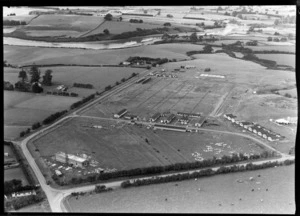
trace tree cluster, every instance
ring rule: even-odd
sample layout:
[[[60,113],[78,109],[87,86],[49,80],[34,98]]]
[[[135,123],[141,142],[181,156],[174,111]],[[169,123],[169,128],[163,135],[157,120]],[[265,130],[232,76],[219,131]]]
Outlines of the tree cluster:
[[[23,207],[37,203],[38,203],[44,200],[44,196],[42,195],[36,194],[38,195],[33,195],[22,197],[17,198],[5,203],[6,208],[9,208],[11,206],[16,210],[17,210]]]
[[[32,130],[35,130],[41,127],[41,125],[38,121],[36,124],[35,122],[32,126]]]
[[[169,22],[167,22],[162,25],[166,26],[164,27],[171,26],[171,23]]]
[[[4,82],[4,90],[9,90],[13,91],[14,89],[14,88],[13,84],[9,83],[11,82],[5,81]]]
[[[104,19],[107,21],[111,21],[113,17],[110,13],[109,13],[105,15]]]
[[[106,188],[106,186],[104,185],[96,185],[94,191],[96,193],[100,193],[110,191],[114,189],[111,188]]]
[[[81,100],[74,103],[70,106],[70,109],[72,109],[76,108],[89,101],[95,98],[95,94],[92,94],[86,97]]]
[[[86,84],[78,83],[74,83],[73,86],[74,87],[82,88],[93,89],[93,85],[91,84]]]
[[[143,23],[143,20],[139,19],[141,20],[137,19],[130,19],[129,22],[132,23]]]
[[[26,129],[28,130],[22,131],[20,133],[20,137],[23,137],[31,132],[31,129],[29,128]]]
[[[15,192],[20,192],[29,190],[33,190],[37,189],[36,186],[28,185],[23,186],[22,184],[22,180],[16,179],[12,179],[12,180],[4,182],[4,193],[5,195],[9,195]]]
[[[9,20],[3,20],[3,26],[14,26],[21,25],[25,25],[28,24],[24,21]]]
[[[57,119],[59,118],[68,112],[67,110],[64,110],[60,112],[57,112],[49,116],[43,120],[43,123],[44,125],[49,124],[53,122]]]

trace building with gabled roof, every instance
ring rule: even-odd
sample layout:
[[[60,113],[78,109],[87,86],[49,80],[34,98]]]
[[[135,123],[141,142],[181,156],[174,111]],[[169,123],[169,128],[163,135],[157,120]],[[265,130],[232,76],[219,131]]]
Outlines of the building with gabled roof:
[[[115,119],[116,118],[120,118],[128,112],[127,109],[123,109],[116,114],[114,114]]]

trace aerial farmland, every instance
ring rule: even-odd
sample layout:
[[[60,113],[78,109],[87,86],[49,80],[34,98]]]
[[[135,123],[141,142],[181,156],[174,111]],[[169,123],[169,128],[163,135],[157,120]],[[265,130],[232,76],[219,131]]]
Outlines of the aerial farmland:
[[[5,185],[5,211],[29,211],[24,207],[34,203],[32,210],[48,199],[50,211],[58,212],[199,213],[289,213],[295,211],[291,196],[294,179],[281,176],[290,174],[294,164],[298,116],[297,107],[298,99],[296,77],[296,49],[295,6],[186,6],[62,7],[4,7],[3,23],[4,43],[3,49],[4,59],[4,140],[14,151],[5,146],[5,157],[13,153],[19,167],[11,169],[15,164],[6,160]],[[275,178],[281,178],[281,191],[285,191],[285,200],[276,198],[280,194],[266,192],[280,186]],[[160,184],[149,197],[141,196],[154,188],[151,184]],[[270,208],[267,202],[275,206],[285,205],[283,208]],[[268,184],[264,173],[272,179]],[[123,199],[129,195],[131,204]],[[194,200],[195,205],[183,200]],[[199,193],[210,193],[199,197]],[[280,172],[273,171],[280,166]],[[178,188],[170,193],[172,187]],[[224,197],[216,195],[222,193]],[[110,204],[117,203],[117,207]]]

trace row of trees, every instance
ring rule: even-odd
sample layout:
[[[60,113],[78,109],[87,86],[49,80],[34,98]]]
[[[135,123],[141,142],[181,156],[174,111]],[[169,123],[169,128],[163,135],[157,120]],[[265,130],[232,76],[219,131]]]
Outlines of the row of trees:
[[[129,22],[132,23],[143,23],[143,20],[139,19],[141,20],[137,19],[130,19]]]
[[[157,34],[163,34],[165,32],[169,31],[169,29],[165,27],[164,28],[146,29],[141,29],[138,31],[134,31],[124,32],[120,34],[115,35],[111,37],[112,40],[123,39],[127,39],[132,37],[143,36]]]
[[[76,93],[70,92],[72,93],[64,92],[55,92],[57,91],[52,92],[48,91],[47,94],[57,95],[62,96],[67,96],[76,97],[80,96]]]
[[[28,24],[24,21],[10,20],[3,20],[3,26],[14,26],[21,25],[25,25]]]
[[[93,85],[91,84],[85,84],[79,83],[75,83],[74,82],[73,87],[84,88],[93,89]]]
[[[70,109],[74,109],[91,100],[95,98],[95,94],[92,94],[86,97],[81,100],[74,103],[70,106]]]
[[[78,178],[74,177],[66,184],[78,184],[88,182],[92,182],[111,179],[123,177],[128,177],[145,175],[158,174],[166,172],[175,171],[181,171],[193,169],[197,169],[215,166],[218,165],[223,165],[243,161],[250,160],[254,160],[262,158],[272,157],[277,156],[275,152],[265,151],[259,154],[255,154],[248,156],[242,153],[234,154],[231,156],[224,155],[222,158],[218,158],[214,157],[212,159],[208,159],[201,161],[181,163],[172,164],[165,166],[156,166],[139,168],[128,170],[122,170],[110,173],[102,173],[88,176],[87,178]],[[58,181],[55,182],[60,185],[64,185],[65,183]]]
[[[124,188],[146,185],[164,183],[170,182],[179,181],[190,179],[197,178],[219,174],[222,174],[236,172],[241,172],[249,170],[254,170],[267,168],[276,166],[289,165],[295,162],[292,160],[287,160],[283,162],[274,161],[276,162],[268,162],[261,164],[255,165],[257,164],[250,163],[245,166],[243,164],[242,166],[234,165],[230,167],[227,167],[223,166],[218,169],[215,171],[211,169],[207,169],[196,172],[190,173],[179,174],[166,176],[164,177],[160,177],[144,179],[138,179],[131,182],[128,180],[121,183],[121,187]]]
[[[49,116],[43,120],[43,124],[46,125],[51,123],[62,116],[63,115],[67,113],[69,111],[67,110],[62,110],[64,111],[57,112]]]
[[[203,50],[195,51],[190,51],[186,52],[186,55],[189,56],[197,54],[210,53],[212,53],[213,49],[211,45],[205,45],[203,48]]]
[[[4,90],[9,90],[13,91],[14,89],[14,88],[13,84],[9,83],[11,82],[5,81],[4,82]]]
[[[287,38],[286,37],[280,38],[282,39],[269,37],[267,39],[268,41],[281,42],[286,42],[287,40]]]
[[[110,191],[114,189],[110,188],[106,188],[106,186],[104,185],[96,185],[94,190],[96,194],[97,193],[100,193]]]

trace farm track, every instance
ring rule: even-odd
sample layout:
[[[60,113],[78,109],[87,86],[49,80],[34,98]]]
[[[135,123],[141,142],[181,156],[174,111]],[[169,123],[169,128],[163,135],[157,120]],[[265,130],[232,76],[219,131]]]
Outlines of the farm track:
[[[193,90],[194,86],[194,85],[191,86],[193,87],[189,90],[181,97],[179,99],[175,104],[168,109],[169,110],[173,109],[181,100],[185,98],[185,96]],[[186,83],[185,81],[184,83]]]
[[[204,95],[202,98],[200,98],[199,102],[194,106],[190,112],[191,113],[195,112],[194,111],[200,103],[201,101],[202,103],[202,101],[206,96],[209,92],[210,94],[210,90],[208,90]],[[213,89],[216,85],[216,84],[212,87]]]
[[[168,100],[173,96],[179,92],[183,89],[185,84],[184,83],[180,85],[179,84],[178,89],[177,87],[174,91],[173,89],[173,92],[165,97],[164,97],[156,104],[151,108],[154,110],[156,109],[157,111],[158,107],[159,107],[165,103],[165,101],[167,101]],[[161,102],[163,102],[164,100],[164,103]]]
[[[103,22],[98,25],[98,26],[91,30],[86,33],[83,34],[77,37],[79,38],[83,37],[88,34],[92,32],[98,28],[103,24],[105,23],[105,20],[103,20]]]
[[[130,98],[126,103],[130,102],[135,99],[140,95],[145,92],[145,91],[150,89],[151,88],[156,84],[161,81],[160,79],[156,79],[154,83],[153,81],[152,84],[148,86],[148,87],[147,89],[147,85],[145,89],[139,89],[138,93],[135,95],[130,97]],[[147,76],[143,77],[141,78],[147,78],[145,77]],[[142,85],[144,85],[143,83]]]
[[[210,114],[210,116],[214,117],[218,115],[220,111],[224,106],[223,106],[230,94],[231,96],[232,92],[232,91],[235,87],[236,86],[232,86],[232,88],[227,93],[225,96],[223,95],[215,108]]]
[[[141,103],[135,107],[135,108],[139,107],[146,102],[147,102],[153,97],[157,94],[164,88],[168,86],[174,82],[174,80],[171,81],[171,82],[161,88],[149,97]]]
[[[38,15],[34,17],[27,23],[27,25],[31,25],[29,24],[35,19],[39,17],[41,15]]]

